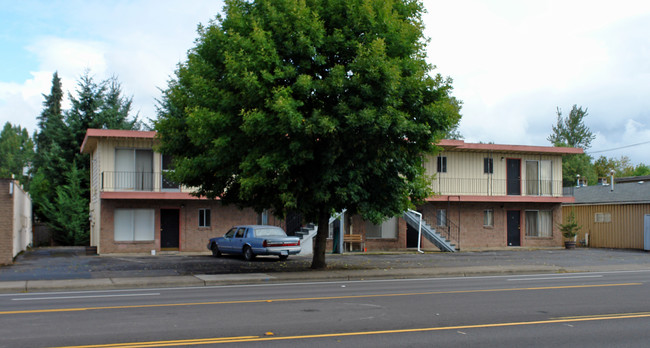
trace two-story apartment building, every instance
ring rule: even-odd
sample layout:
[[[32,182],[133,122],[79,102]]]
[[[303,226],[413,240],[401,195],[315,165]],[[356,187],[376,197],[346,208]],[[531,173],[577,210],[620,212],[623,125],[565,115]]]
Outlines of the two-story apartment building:
[[[583,153],[583,149],[556,147],[466,143],[460,140],[443,140],[438,144],[443,151],[435,156],[428,156],[425,164],[427,175],[435,176],[432,182],[433,196],[417,209],[423,216],[424,221],[434,230],[452,243],[457,250],[496,248],[512,246],[539,247],[560,247],[563,240],[557,224],[561,223],[561,204],[574,202],[574,198],[562,194],[562,156]],[[385,250],[418,247],[418,230],[400,219],[391,219],[379,226],[368,223],[357,217],[350,219],[352,233],[363,234],[366,250]],[[423,237],[420,241],[423,248],[437,248]]]
[[[562,155],[583,153],[581,149],[552,147],[465,143],[457,140],[443,140],[439,145],[443,150],[439,155],[426,157],[426,173],[435,177],[432,183],[433,196],[418,208],[427,223],[459,249],[474,249],[497,248],[509,246],[552,247],[562,245],[562,237],[557,225],[561,220],[561,203],[572,203],[575,198],[562,196]],[[236,207],[223,205],[217,200],[201,199],[190,194],[191,190],[165,179],[164,172],[170,169],[170,159],[155,151],[155,132],[89,129],[81,148],[81,152],[90,154],[91,172],[90,215],[91,245],[97,246],[99,253],[126,253],[168,250],[189,251],[204,251],[208,239],[223,233],[232,225],[270,222],[250,209],[241,210]],[[364,250],[399,250],[417,246],[419,240],[424,248],[435,247],[427,240],[418,238],[417,230],[409,225],[403,217],[392,218],[380,225],[375,225],[354,216],[345,218],[344,234],[362,235]],[[282,225],[282,221],[273,222]]]
[[[88,129],[80,152],[90,154],[91,185],[90,190],[90,244],[97,247],[99,254],[120,253],[148,253],[152,251],[205,251],[208,239],[226,232],[225,228],[237,224],[252,224],[257,222],[257,214],[251,209],[241,210],[232,206],[224,206],[217,200],[202,199],[191,195],[191,190],[165,179],[164,172],[170,169],[170,159],[153,150],[156,140],[154,131],[140,131]]]

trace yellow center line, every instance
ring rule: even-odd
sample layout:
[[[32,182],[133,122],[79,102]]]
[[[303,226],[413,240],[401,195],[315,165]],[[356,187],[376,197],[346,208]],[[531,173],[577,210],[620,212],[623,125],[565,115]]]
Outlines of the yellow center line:
[[[311,301],[316,301],[342,299],[367,298],[432,295],[449,294],[477,293],[488,292],[525,291],[564,289],[577,289],[607,287],[627,286],[642,285],[642,283],[618,283],[614,284],[604,284],[586,285],[564,286],[540,287],[512,288],[469,290],[441,291],[409,293],[376,294],[335,296],[321,297],[295,298],[263,299],[230,301],[203,302],[189,303],[176,303],[141,305],[115,306],[97,307],[73,308],[30,310],[8,311],[0,311],[0,315],[21,314],[62,312],[96,310],[123,309],[168,307],[189,306],[222,305],[227,304],[263,303],[282,302]]]
[[[198,339],[190,340],[178,340],[147,342],[141,342],[110,344],[60,347],[58,348],[105,348],[109,347],[130,348],[171,346],[182,346],[204,344],[235,343],[289,340],[357,336],[361,336],[385,334],[411,333],[456,330],[520,326],[536,325],[577,322],[641,318],[646,318],[650,317],[650,312],[643,312],[641,313],[627,313],[578,317],[567,319],[554,319],[533,321],[496,323],[469,325],[406,329],[373,331],[347,332],[324,334],[303,335],[289,336],[272,336],[268,337],[252,336]]]

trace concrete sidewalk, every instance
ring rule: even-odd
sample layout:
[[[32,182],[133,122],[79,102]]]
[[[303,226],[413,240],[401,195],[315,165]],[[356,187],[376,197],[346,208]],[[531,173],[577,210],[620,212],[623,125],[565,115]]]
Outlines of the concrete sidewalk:
[[[309,270],[311,259],[307,257],[295,257],[283,262],[273,258],[259,258],[249,263],[237,257],[214,258],[208,255],[176,254],[153,256],[140,255],[86,256],[77,248],[43,248],[30,251],[18,257],[13,265],[0,267],[0,293],[141,288],[203,286],[245,284],[258,284],[270,282],[291,282],[382,279],[477,276],[484,275],[611,271],[650,270],[650,253],[631,250],[591,249],[586,248],[573,250],[555,249],[534,250],[516,249],[476,252],[443,253],[433,252],[422,254],[409,252],[372,254],[368,253],[327,254],[328,266],[327,270]]]

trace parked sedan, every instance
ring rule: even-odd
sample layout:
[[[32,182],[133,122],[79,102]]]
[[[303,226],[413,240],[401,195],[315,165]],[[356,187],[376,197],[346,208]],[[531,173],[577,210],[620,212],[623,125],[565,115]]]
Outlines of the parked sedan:
[[[207,245],[208,249],[212,251],[213,256],[218,257],[223,253],[228,254],[241,254],[246,260],[250,261],[257,255],[277,255],[282,260],[287,259],[289,255],[293,255],[298,254],[301,250],[299,237],[289,237],[282,228],[274,226],[260,225],[246,225],[233,227],[222,237],[211,238]]]

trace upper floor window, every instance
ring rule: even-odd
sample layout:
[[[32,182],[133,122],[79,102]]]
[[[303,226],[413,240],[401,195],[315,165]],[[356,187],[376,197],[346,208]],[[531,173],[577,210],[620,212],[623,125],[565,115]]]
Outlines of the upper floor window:
[[[493,158],[484,158],[484,173],[487,174],[493,174]]]
[[[443,156],[438,156],[437,159],[437,172],[440,173],[446,173],[447,171],[447,157]]]
[[[526,160],[526,170],[525,168],[526,182],[525,187],[527,195],[552,195],[552,165],[551,161],[547,160],[535,161],[537,160]]]
[[[166,172],[173,170],[172,160],[172,156],[163,154],[161,159],[162,179],[162,188],[165,190],[175,190],[179,189],[179,185],[166,177]]]
[[[116,149],[115,158],[115,171],[113,174],[113,187],[120,190],[128,190],[151,191],[153,188],[153,151],[149,149]]]

